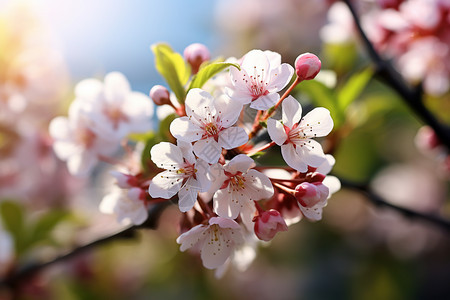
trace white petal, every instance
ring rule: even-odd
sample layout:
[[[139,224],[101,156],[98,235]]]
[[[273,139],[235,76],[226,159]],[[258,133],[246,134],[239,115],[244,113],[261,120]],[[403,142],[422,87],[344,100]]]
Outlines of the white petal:
[[[269,94],[262,96],[261,96],[257,99],[251,102],[250,107],[254,109],[261,110],[266,110],[275,105],[281,96],[277,93],[269,93]]]
[[[282,123],[271,118],[269,118],[267,122],[267,127],[268,133],[270,137],[276,144],[280,146],[284,144],[288,137],[285,131],[283,124],[280,124]]]
[[[334,176],[326,176],[324,180],[323,179],[323,184],[328,187],[329,191],[329,196],[328,198],[334,193],[340,190],[341,188],[341,184],[338,178]]]
[[[216,141],[212,138],[206,138],[208,139],[203,139],[196,142],[193,147],[194,151],[194,152],[198,157],[211,164],[216,163],[217,163],[220,157],[222,150],[222,149]]]
[[[223,218],[233,218],[233,219],[237,217],[239,213],[239,207],[236,207],[236,205],[231,206],[234,202],[232,204],[233,198],[232,192],[227,186],[227,188],[219,190],[214,194],[213,199],[213,206],[214,212],[218,215]]]
[[[251,167],[255,166],[254,160],[246,155],[242,154],[240,154],[236,156],[224,166],[224,170],[232,174],[236,174],[238,172],[246,173]]]
[[[212,217],[211,219],[210,217],[209,224],[211,225],[216,224],[220,226],[221,228],[238,229],[240,230],[240,225],[235,221],[231,219],[227,218],[216,217]]]
[[[194,205],[197,200],[198,193],[201,189],[200,185],[197,180],[196,180],[191,177],[186,182],[182,187],[178,193],[179,202],[178,203],[181,212],[186,212],[190,210]]]
[[[283,64],[277,68],[272,70],[271,73],[271,80],[266,89],[270,91],[268,92],[277,92],[283,89],[290,81],[294,72],[294,68],[290,65],[285,63]]]
[[[320,205],[318,204],[310,208],[299,205],[301,211],[305,217],[312,221],[318,221],[322,219],[322,210],[323,212],[322,205]]]
[[[300,104],[294,97],[290,96],[287,97],[287,98],[283,100],[282,105],[282,116],[283,124],[288,127],[292,128],[294,124],[298,123],[300,121],[302,114],[302,108]]]
[[[161,198],[168,199],[174,196],[181,188],[183,181],[183,177],[175,172],[168,171],[164,171],[154,176],[150,184],[149,189],[149,193],[151,197],[156,198]]]
[[[227,128],[235,124],[240,115],[240,113],[243,107],[242,103],[234,100],[224,95],[215,99],[214,103],[215,109],[217,113],[217,117],[220,118],[220,123],[223,128]]]
[[[274,190],[271,182],[269,178],[264,174],[260,172],[253,169],[250,169],[244,176],[246,180],[246,189],[251,187],[252,191],[251,199],[254,200],[267,199],[273,196]]]
[[[299,157],[292,143],[288,143],[290,144],[283,145],[281,146],[281,150],[282,156],[286,163],[291,167],[300,172],[306,172],[308,168],[307,164],[302,161]]]
[[[202,236],[203,232],[209,228],[210,227],[208,227],[204,225],[197,225],[181,235],[177,238],[176,243],[181,244],[180,249],[180,251],[184,252],[186,250],[194,246],[199,240]]]
[[[262,78],[268,78],[270,69],[270,65],[269,60],[265,53],[260,50],[252,50],[244,56],[241,66],[241,69],[245,70],[249,76],[252,75],[261,75]]]
[[[155,164],[158,168],[162,168],[168,170],[176,170],[182,167],[183,163],[184,163],[183,158],[182,152],[176,145],[166,142],[161,142],[161,143],[154,145],[151,149],[150,153],[151,159]]]
[[[215,227],[210,227],[206,232],[206,239],[201,251],[201,258],[204,266],[209,269],[214,269],[224,264],[225,262],[231,254],[233,242],[228,236],[223,233],[223,230],[214,231]]]
[[[172,121],[170,125],[170,131],[173,136],[178,139],[188,142],[193,142],[201,139],[204,132],[199,126],[190,121],[188,117],[181,117]]]
[[[250,93],[247,88],[246,86],[245,89],[245,90],[234,89],[234,90],[227,87],[225,89],[226,94],[234,101],[240,104],[240,105],[244,105],[249,103],[252,101],[252,97]]]
[[[181,150],[183,158],[185,158],[189,163],[194,164],[196,161],[195,157],[193,154],[193,148],[191,143],[190,142],[186,142],[181,140],[177,140],[177,147]]]
[[[130,92],[130,86],[128,81],[125,76],[121,73],[117,72],[111,72],[106,75],[104,80],[105,84],[104,86],[105,100],[109,103],[120,103],[124,101]]]
[[[210,114],[215,115],[216,114],[215,109],[213,105],[215,99],[209,93],[203,90],[198,88],[194,88],[189,91],[186,97],[185,105],[186,107],[186,112],[187,116],[197,121],[202,120]]]
[[[227,128],[221,131],[219,134],[218,144],[223,148],[226,149],[232,149],[240,146],[244,144],[248,141],[248,136],[246,132],[243,128],[235,126],[233,127]]]
[[[207,192],[211,185],[210,175],[211,177],[210,167],[208,163],[201,159],[198,159],[194,166],[197,171],[196,174],[197,181],[198,181],[201,187],[201,192]]]
[[[305,115],[300,124],[301,128],[305,126],[310,130],[304,130],[308,137],[312,137],[316,136],[319,137],[328,135],[331,131],[333,127],[333,121],[331,117],[328,109],[320,107],[312,110],[312,111]]]
[[[53,149],[55,153],[58,158],[64,161],[66,161],[71,157],[75,155],[81,155],[82,152],[85,151],[83,147],[70,141],[55,141],[53,145]]]
[[[75,90],[75,96],[81,100],[86,101],[95,101],[103,91],[103,84],[100,80],[96,79],[86,79],[81,81],[76,85]]]
[[[72,131],[70,128],[69,122],[68,118],[60,116],[55,118],[50,122],[49,127],[49,133],[53,139],[70,139],[72,136]]]
[[[85,151],[79,154],[70,156],[70,158],[68,158],[67,163],[68,169],[71,174],[77,176],[87,176],[96,164],[98,160],[97,159],[96,154],[95,154],[91,152]]]
[[[242,206],[240,210],[240,215],[243,223],[249,232],[253,231],[254,224],[253,219],[255,215],[256,209],[254,201],[245,201]]]
[[[330,154],[326,154],[325,157],[326,161],[323,162],[316,170],[316,172],[320,173],[325,175],[329,173],[333,167],[336,161],[334,157]]]
[[[279,53],[268,50],[265,50],[264,53],[268,59],[270,64],[271,69],[277,68],[277,67],[281,65],[281,56]]]
[[[322,146],[317,141],[310,139],[306,139],[308,140],[303,140],[296,143],[296,151],[301,160],[307,164],[313,167],[318,167],[326,161],[325,155],[323,152]]]
[[[246,80],[248,80],[248,75],[246,71],[242,69],[238,71],[238,69],[234,67],[230,69],[230,76],[231,82],[233,86],[233,89],[230,89],[226,90],[227,94],[231,97],[235,95],[235,93],[240,94],[243,96],[245,95],[251,99],[250,94],[247,85]],[[247,103],[242,103],[245,104]]]

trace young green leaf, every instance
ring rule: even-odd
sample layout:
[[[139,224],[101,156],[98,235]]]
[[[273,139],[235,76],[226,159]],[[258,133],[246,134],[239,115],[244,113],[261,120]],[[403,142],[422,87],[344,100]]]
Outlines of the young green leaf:
[[[183,58],[180,54],[173,51],[169,45],[162,43],[151,45],[151,48],[155,56],[155,66],[158,71],[166,81],[170,88],[175,94],[177,98],[180,103],[184,103],[185,95],[185,91],[184,86],[189,79],[191,71],[189,65],[185,62]]]
[[[338,94],[338,104],[342,111],[346,109],[361,93],[371,79],[373,75],[373,69],[369,67],[358,73],[350,77],[346,83],[340,90]]]
[[[230,67],[234,67],[240,70],[240,66],[238,64],[223,62],[214,62],[209,64],[208,64],[200,69],[198,73],[194,76],[189,86],[188,91],[193,88],[200,88],[211,78],[220,72]]]

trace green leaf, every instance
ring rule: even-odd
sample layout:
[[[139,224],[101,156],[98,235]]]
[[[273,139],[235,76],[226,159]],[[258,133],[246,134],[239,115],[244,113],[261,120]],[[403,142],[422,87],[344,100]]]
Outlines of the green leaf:
[[[141,133],[133,133],[129,135],[128,136],[129,140],[136,142],[144,142],[144,143],[155,135],[156,134],[152,131],[147,131],[149,132]]]
[[[344,119],[344,115],[339,106],[336,98],[333,91],[324,84],[316,80],[311,80],[307,81],[304,81],[296,87],[296,91],[299,91],[308,95],[316,106],[320,106],[329,109],[335,125],[334,127],[337,128],[343,123]]]
[[[151,134],[153,135],[149,135],[144,148],[141,155],[141,163],[143,168],[145,172],[148,172],[151,168],[152,164],[150,156],[150,151],[153,146],[158,143],[164,140],[160,138],[160,134]]]
[[[18,253],[22,251],[24,242],[24,234],[25,230],[24,217],[24,210],[22,206],[18,203],[13,201],[5,201],[0,204],[0,213],[2,222],[5,229],[11,234],[14,239],[16,252]]]
[[[220,72],[230,67],[234,67],[240,70],[240,66],[238,64],[223,62],[213,62],[201,68],[198,73],[194,76],[189,86],[188,91],[191,89],[196,88],[200,88],[211,78]]]
[[[189,65],[185,62],[183,58],[180,54],[173,51],[169,45],[162,43],[151,45],[151,48],[155,56],[155,66],[158,71],[166,81],[170,88],[175,94],[177,98],[180,103],[184,103],[185,95],[185,91],[184,86],[189,79],[191,72]]]
[[[266,153],[262,151],[260,151],[255,153],[254,153],[248,156],[253,159],[257,159],[264,155]]]
[[[373,75],[373,69],[369,67],[358,73],[350,77],[346,83],[340,90],[338,94],[338,103],[341,110],[345,110],[361,93],[371,79]]]
[[[49,238],[49,236],[52,231],[59,223],[67,218],[70,214],[65,211],[60,211],[54,210],[46,213],[40,217],[30,229],[30,233],[27,241],[28,247],[30,247],[35,244]]]
[[[171,122],[178,117],[177,116],[175,113],[169,115],[160,122],[159,127],[159,135],[163,141],[174,141],[174,137],[171,134],[169,130]]]

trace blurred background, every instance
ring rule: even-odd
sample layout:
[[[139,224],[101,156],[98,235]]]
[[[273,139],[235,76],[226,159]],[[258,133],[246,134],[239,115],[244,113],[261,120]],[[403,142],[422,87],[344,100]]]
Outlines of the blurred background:
[[[377,193],[394,204],[449,219],[449,160],[446,152],[440,147],[428,147],[430,136],[396,93],[376,79],[366,81],[345,109],[335,108],[332,102],[349,80],[364,72],[370,72],[371,64],[358,40],[348,11],[331,1],[285,0],[213,0],[184,1],[94,0],[89,1],[43,0],[17,1],[0,0],[0,200],[3,212],[14,225],[14,232],[9,232],[0,226],[0,278],[14,268],[36,260],[45,261],[78,245],[94,240],[120,229],[114,218],[99,213],[98,204],[112,183],[107,165],[101,165],[90,179],[70,177],[65,165],[54,156],[47,128],[51,118],[67,113],[67,106],[73,98],[73,87],[80,80],[90,77],[103,78],[107,72],[120,71],[126,75],[133,89],[147,94],[153,85],[165,83],[155,69],[150,45],[163,41],[181,53],[190,43],[203,43],[209,48],[213,57],[240,57],[253,48],[280,52],[284,62],[293,64],[296,57],[303,52],[314,52],[321,58],[323,70],[315,84],[297,88],[296,95],[304,107],[324,106],[331,110],[336,123],[333,139],[324,142],[337,161],[332,173],[341,178],[370,186]],[[175,241],[178,235],[176,221],[181,217],[177,207],[169,207],[161,217],[158,231],[141,230],[136,239],[114,241],[47,269],[41,275],[27,281],[16,296],[20,299],[222,299],[444,299],[450,299],[450,232],[435,225],[404,216],[388,208],[376,207],[358,192],[344,188],[330,199],[321,222],[313,223],[303,220],[275,238],[270,244],[259,247],[256,259],[245,271],[230,268],[221,280],[202,267],[200,259],[187,253],[181,253]],[[440,93],[426,92],[426,105],[443,122],[450,123],[450,98],[441,79]],[[359,13],[366,15],[380,9],[385,1],[358,1]],[[0,299],[12,299],[13,295],[6,289],[0,289]],[[395,54],[384,52],[397,67]],[[448,28],[448,8],[442,8],[447,19],[442,26]],[[367,21],[369,29],[376,25]],[[444,45],[450,35],[445,33]]]

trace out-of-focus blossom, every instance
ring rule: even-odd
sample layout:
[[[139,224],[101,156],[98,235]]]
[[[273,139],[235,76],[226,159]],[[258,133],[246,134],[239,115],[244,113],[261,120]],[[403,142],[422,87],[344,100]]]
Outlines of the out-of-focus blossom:
[[[192,69],[192,74],[196,74],[200,68],[201,64],[210,59],[210,54],[209,50],[205,45],[198,43],[194,43],[185,48],[184,52],[183,53],[185,60],[188,62]]]
[[[117,188],[113,188],[111,192],[105,196],[100,204],[99,208],[102,213],[116,215],[118,222],[123,225],[131,225],[129,224],[140,225],[148,218],[148,207],[145,198],[145,191],[139,188],[132,188],[128,190]]]
[[[0,278],[7,272],[13,261],[14,257],[14,243],[12,238],[10,234],[1,227],[1,218],[0,220]]]
[[[337,1],[329,8],[327,16],[328,22],[320,31],[320,36],[323,41],[330,44],[342,44],[351,42],[354,40],[353,33],[354,24],[351,13],[345,3]]]

